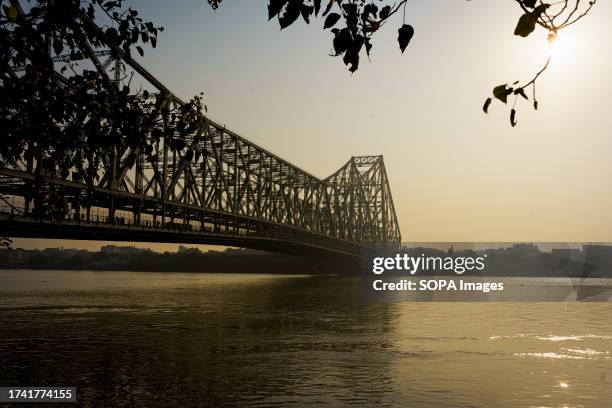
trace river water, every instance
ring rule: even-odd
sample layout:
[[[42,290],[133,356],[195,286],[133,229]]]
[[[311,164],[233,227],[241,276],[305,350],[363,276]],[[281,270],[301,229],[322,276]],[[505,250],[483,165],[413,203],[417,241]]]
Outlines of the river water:
[[[128,406],[154,407],[239,405],[244,406],[329,405],[437,407],[612,407],[612,303],[565,302],[377,303],[365,302],[356,278],[227,274],[48,271],[0,271],[0,386],[77,386],[78,405],[95,407]]]

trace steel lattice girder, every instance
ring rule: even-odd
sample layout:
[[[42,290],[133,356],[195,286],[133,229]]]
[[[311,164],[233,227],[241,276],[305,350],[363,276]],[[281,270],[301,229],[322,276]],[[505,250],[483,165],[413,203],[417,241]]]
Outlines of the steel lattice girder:
[[[299,241],[306,239],[353,251],[362,244],[371,245],[400,244],[401,236],[382,155],[353,157],[330,177],[321,180],[206,117],[199,129],[183,138],[183,149],[171,149],[169,141],[180,137],[171,124],[162,120],[162,109],[178,112],[183,102],[144,68],[119,48],[108,46],[118,65],[120,60],[139,74],[159,94],[163,95],[162,103],[153,114],[147,137],[157,128],[164,135],[153,143],[154,149],[149,152],[128,148],[112,157],[106,157],[96,180],[75,182],[52,175],[42,177],[44,185],[62,189],[66,197],[81,196],[93,186],[94,191],[88,206],[105,209],[113,222],[116,212],[129,212],[137,223],[148,217],[156,222],[188,225],[197,224],[202,231],[208,225],[217,232],[224,228],[261,236],[275,234]],[[23,198],[27,213],[31,200],[28,191],[34,181],[33,163],[25,159],[16,166],[0,170],[0,193]],[[94,51],[84,53],[105,76],[109,64],[101,64]]]

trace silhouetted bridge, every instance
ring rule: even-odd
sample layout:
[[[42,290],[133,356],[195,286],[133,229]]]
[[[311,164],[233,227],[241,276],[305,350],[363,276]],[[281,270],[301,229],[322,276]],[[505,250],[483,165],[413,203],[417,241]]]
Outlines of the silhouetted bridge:
[[[358,257],[363,245],[374,246],[400,243],[401,237],[382,156],[354,156],[335,173],[324,179],[318,178],[207,118],[199,128],[182,137],[171,123],[163,123],[161,111],[177,112],[183,102],[141,66],[118,49],[102,52],[89,51],[86,56],[98,70],[106,70],[114,61],[116,85],[119,85],[120,60],[130,67],[147,83],[165,98],[146,132],[148,138],[157,129],[163,129],[151,144],[153,150],[130,148],[109,155],[97,172],[96,179],[82,180],[78,176],[42,168],[36,162],[45,159],[28,153],[15,165],[0,169],[0,234],[15,237],[25,237],[147,242],[170,242],[235,246],[312,256],[336,255]],[[42,195],[63,197],[65,204],[62,211],[44,209],[44,201],[36,199]],[[183,148],[175,148],[179,137]],[[106,62],[97,58],[106,55]]]

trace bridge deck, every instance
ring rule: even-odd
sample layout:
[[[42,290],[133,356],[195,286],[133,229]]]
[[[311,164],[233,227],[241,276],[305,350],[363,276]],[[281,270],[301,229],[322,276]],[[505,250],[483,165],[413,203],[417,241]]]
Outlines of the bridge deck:
[[[325,259],[358,259],[360,255],[360,247],[355,245],[334,249],[328,245],[312,243],[297,240],[295,236],[288,236],[266,237],[244,234],[236,234],[229,232],[199,231],[183,228],[177,225],[153,226],[141,226],[126,224],[121,225],[99,222],[83,222],[68,221],[59,223],[53,222],[42,222],[33,218],[7,214],[0,214],[0,230],[5,234],[12,237],[29,238],[42,238],[105,241],[171,243],[183,243],[203,245],[218,245],[250,248],[264,251],[285,253],[298,256],[315,257]]]

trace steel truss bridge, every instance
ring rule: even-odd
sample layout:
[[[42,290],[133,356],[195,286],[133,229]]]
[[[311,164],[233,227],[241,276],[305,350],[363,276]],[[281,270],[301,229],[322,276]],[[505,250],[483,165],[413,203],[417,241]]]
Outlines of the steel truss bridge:
[[[34,171],[40,158],[27,155],[16,165],[0,169],[0,236],[147,242],[168,242],[236,246],[308,256],[337,256],[359,258],[363,246],[379,246],[400,243],[401,237],[392,197],[382,156],[355,156],[329,177],[320,179],[208,118],[198,129],[183,138],[184,149],[170,148],[169,138],[179,138],[178,132],[162,120],[160,112],[151,123],[148,134],[163,127],[163,135],[153,143],[153,152],[127,148],[108,157],[98,171],[98,177],[88,182],[47,170]],[[118,86],[120,67],[131,67],[156,92],[166,96],[160,110],[178,111],[183,102],[138,63],[117,48],[100,52],[85,46],[83,58],[91,61],[96,68]],[[52,190],[59,192],[70,204],[61,220],[38,216],[34,194]],[[86,208],[79,203],[86,194],[88,198]],[[115,80],[109,68],[114,65]],[[99,60],[101,56],[109,56],[105,61]]]

